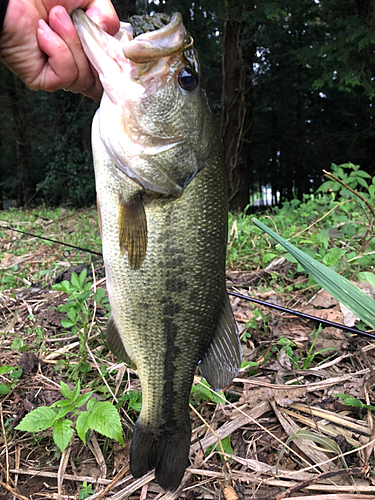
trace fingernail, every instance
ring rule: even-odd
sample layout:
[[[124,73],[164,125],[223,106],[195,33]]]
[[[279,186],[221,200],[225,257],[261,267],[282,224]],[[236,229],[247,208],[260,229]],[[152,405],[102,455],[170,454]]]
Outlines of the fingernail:
[[[97,15],[93,15],[95,16],[90,17],[91,20],[101,28],[106,32],[108,27],[106,22],[101,20],[101,18]]]
[[[72,22],[71,18],[67,13],[65,9],[63,8],[58,9],[56,8],[54,12],[55,15],[60,24],[66,28],[71,27],[73,23]]]

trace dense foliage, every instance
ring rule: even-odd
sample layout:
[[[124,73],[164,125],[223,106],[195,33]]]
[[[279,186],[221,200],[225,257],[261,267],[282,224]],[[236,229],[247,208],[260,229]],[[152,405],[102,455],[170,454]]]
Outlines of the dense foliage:
[[[127,2],[130,12],[175,11],[181,11],[188,30],[193,34],[204,70],[204,81],[224,142],[232,210],[241,209],[261,193],[262,187],[268,186],[275,202],[280,203],[316,189],[322,181],[322,168],[329,169],[332,162],[338,164],[350,161],[361,166],[364,171],[374,176],[374,136],[373,109],[375,62],[373,54],[375,41],[375,6],[370,0],[319,1],[295,0],[262,1],[259,5],[250,0],[217,2],[210,0],[160,0],[156,2]],[[90,147],[90,123],[97,105],[85,98],[61,91],[51,95],[43,92],[31,92],[2,66],[0,72],[0,153],[2,158],[0,172],[0,199],[16,199],[22,205],[34,203],[82,205],[93,203],[95,196]],[[124,5],[117,1],[116,5],[124,16]]]

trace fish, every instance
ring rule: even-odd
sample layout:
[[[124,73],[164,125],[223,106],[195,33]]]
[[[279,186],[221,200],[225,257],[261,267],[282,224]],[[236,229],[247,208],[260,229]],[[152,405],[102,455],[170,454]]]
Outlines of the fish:
[[[86,55],[99,75],[104,92],[92,124],[92,142],[97,200],[108,296],[111,308],[106,334],[108,347],[117,358],[138,371],[142,393],[142,409],[134,427],[130,450],[130,471],[136,479],[154,468],[157,482],[164,490],[173,491],[180,485],[188,463],[191,434],[189,411],[189,396],[197,367],[214,390],[227,386],[238,372],[241,364],[241,347],[225,284],[228,203],[225,170],[220,142],[205,93],[201,87],[201,72],[198,55],[191,37],[184,27],[181,14],[176,13],[155,27],[151,18],[146,19],[152,28],[135,36],[131,23],[122,23],[119,34],[111,36],[90,20],[82,10],[75,10],[72,18]]]

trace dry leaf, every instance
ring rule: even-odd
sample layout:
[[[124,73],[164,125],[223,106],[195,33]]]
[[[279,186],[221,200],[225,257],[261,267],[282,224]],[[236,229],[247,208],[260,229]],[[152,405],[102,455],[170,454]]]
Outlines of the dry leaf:
[[[224,489],[224,495],[226,500],[239,500],[239,498],[237,494],[232,486],[226,485]]]

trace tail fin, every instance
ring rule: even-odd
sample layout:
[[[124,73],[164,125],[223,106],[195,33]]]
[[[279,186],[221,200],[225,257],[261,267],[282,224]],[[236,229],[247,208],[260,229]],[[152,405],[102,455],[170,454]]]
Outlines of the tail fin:
[[[141,477],[152,468],[155,468],[156,479],[159,485],[165,490],[173,491],[177,489],[180,484],[187,466],[191,435],[191,424],[189,419],[186,424],[173,429],[173,431],[164,431],[156,432],[147,428],[138,421],[136,422],[133,434],[130,451],[130,468],[131,472],[135,478]]]

